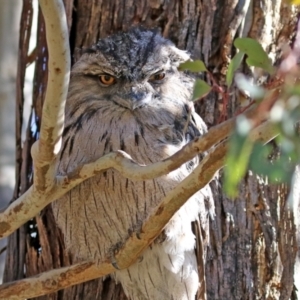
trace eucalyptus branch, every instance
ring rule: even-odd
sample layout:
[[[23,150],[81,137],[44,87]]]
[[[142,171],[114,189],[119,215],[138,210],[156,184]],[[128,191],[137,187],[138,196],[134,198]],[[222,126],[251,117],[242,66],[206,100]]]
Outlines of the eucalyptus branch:
[[[90,261],[81,263],[71,266],[45,272],[33,277],[6,284],[0,286],[0,299],[17,299],[30,298],[52,293],[64,288],[90,280],[107,275],[115,271],[115,266],[121,269],[127,268],[136,261],[141,254],[153,241],[161,232],[166,224],[187,200],[196,192],[208,184],[218,170],[224,166],[227,149],[227,141],[225,140],[213,149],[202,161],[197,168],[167,195],[149,218],[144,222],[141,232],[138,237],[135,233],[128,239],[120,250],[114,255],[113,262],[110,257],[104,262],[98,265]],[[251,139],[263,142],[267,142],[278,134],[277,133],[272,123],[265,122],[253,130],[250,135]]]
[[[70,173],[65,176],[60,176],[52,177],[48,174],[44,173],[45,181],[43,188],[37,183],[41,181],[37,181],[22,195],[5,209],[0,215],[0,238],[6,237],[40,212],[45,206],[61,197],[73,188],[85,180],[110,168],[116,169],[125,177],[132,180],[139,180],[152,179],[167,174],[176,169],[200,153],[207,151],[214,145],[228,137],[235,125],[235,117],[229,120],[212,128],[204,135],[193,140],[172,156],[164,160],[147,166],[138,164],[126,153],[122,151],[118,151],[110,153],[100,158],[94,162],[80,166]],[[244,113],[249,118],[253,118],[257,113],[254,107]],[[46,170],[55,170],[55,161],[44,166]],[[33,145],[34,151],[38,156],[38,144]],[[39,170],[40,165],[35,168]],[[38,175],[42,176],[42,172]]]
[[[55,176],[56,161],[61,145],[61,139],[64,123],[64,110],[68,84],[70,67],[70,58],[68,42],[68,33],[62,0],[39,0],[45,20],[49,57],[49,71],[48,84],[45,101],[43,108],[43,117],[41,126],[40,139],[32,146],[32,153],[34,169],[34,182],[32,187],[9,206],[0,216],[0,238],[8,235],[39,213],[46,205],[59,198],[85,180],[110,168],[116,169],[124,176],[133,180],[139,180],[152,179],[169,173],[202,152],[207,151],[217,144],[202,161],[197,168],[168,194],[150,217],[144,222],[141,232],[138,237],[134,234],[127,240],[113,258],[108,258],[99,265],[89,261],[63,268],[49,271],[36,276],[0,286],[0,299],[20,299],[36,297],[112,273],[116,266],[121,269],[129,267],[153,241],[160,233],[167,223],[183,204],[196,192],[208,184],[218,170],[224,166],[227,147],[227,138],[235,125],[234,118],[210,129],[208,133],[192,141],[168,159],[146,166],[136,163],[127,153],[120,151],[110,153],[91,163],[80,166],[65,176]],[[275,136],[270,124],[266,123],[253,130],[252,136],[255,140],[260,139],[264,141]],[[244,114],[251,119],[255,119],[255,127],[265,121],[265,116],[257,118],[257,108],[253,107]]]
[[[69,39],[67,23],[64,6],[62,0],[38,0],[42,10],[45,22],[47,45],[49,54],[48,69],[48,78],[45,99],[43,106],[43,114],[40,131],[40,138],[32,148],[31,154],[32,154],[34,169],[34,185],[37,190],[44,190],[52,185],[54,176],[55,169],[52,164],[61,147],[62,138],[62,134],[64,126],[64,114],[69,82],[71,60],[70,58]]]
[[[39,2],[44,16],[46,27],[46,35],[49,54],[47,90],[43,107],[43,116],[41,125],[40,138],[32,147],[32,154],[34,170],[34,184],[29,190],[9,206],[0,216],[0,237],[7,236],[18,228],[28,220],[36,215],[47,203],[46,200],[42,206],[39,203],[42,197],[46,197],[47,193],[55,183],[55,166],[54,161],[57,154],[60,150],[62,133],[64,125],[64,111],[69,81],[70,65],[70,56],[68,32],[67,24],[63,2],[60,0],[40,0]]]
[[[61,197],[67,192],[85,180],[110,168],[114,168],[126,177],[133,180],[142,180],[155,178],[169,173],[201,152],[207,151],[214,145],[227,137],[235,125],[235,118],[231,119],[215,127],[211,128],[207,134],[192,141],[168,159],[146,166],[142,166],[133,161],[129,155],[121,151],[114,152],[100,158],[94,162],[79,167],[71,173],[60,177],[55,177],[56,154],[60,151],[61,135],[63,130],[64,110],[69,74],[69,64],[68,31],[62,2],[58,0],[47,1],[39,0],[45,18],[46,24],[47,39],[50,57],[49,62],[49,75],[48,86],[43,111],[40,139],[32,146],[32,153],[34,169],[34,181],[33,186],[5,209],[0,215],[0,238],[8,236],[27,221],[37,215],[45,206]],[[259,124],[265,119],[257,117],[257,108],[253,107],[244,113],[250,119],[255,119],[255,125]]]

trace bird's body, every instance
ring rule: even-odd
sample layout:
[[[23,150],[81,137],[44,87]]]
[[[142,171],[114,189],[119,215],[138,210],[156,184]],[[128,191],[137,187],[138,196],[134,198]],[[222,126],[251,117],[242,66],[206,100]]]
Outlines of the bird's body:
[[[187,142],[205,131],[205,126],[199,116],[195,114],[189,101],[193,83],[192,79],[177,70],[178,64],[188,59],[188,55],[152,31],[134,29],[127,33],[119,34],[101,41],[86,52],[73,68],[66,108],[66,122],[58,169],[59,174],[65,174],[82,164],[91,162],[112,151],[123,150],[140,164],[149,164],[165,159],[182,148]],[[65,236],[66,244],[76,258],[82,260],[93,259],[100,261],[106,258],[134,232],[138,232],[141,224],[166,195],[170,191],[192,171],[197,160],[183,165],[169,174],[153,180],[133,181],[125,178],[116,171],[110,169],[85,181],[53,204],[54,215]],[[197,193],[177,212],[164,229],[163,235],[146,250],[140,260],[126,270],[116,271],[115,276],[122,285],[128,297],[133,300],[165,299],[184,300],[194,300],[199,283],[196,257],[194,253],[195,237],[191,228],[191,222],[198,219],[200,211],[204,211],[204,197],[211,195],[208,187]]]

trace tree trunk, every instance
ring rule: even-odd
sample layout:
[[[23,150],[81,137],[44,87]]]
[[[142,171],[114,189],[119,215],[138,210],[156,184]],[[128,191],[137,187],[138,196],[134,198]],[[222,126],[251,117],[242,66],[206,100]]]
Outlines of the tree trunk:
[[[126,30],[133,25],[139,25],[160,30],[163,36],[170,38],[180,48],[189,50],[194,58],[202,59],[212,72],[220,85],[225,85],[225,74],[228,63],[235,50],[232,44],[235,38],[248,36],[259,41],[275,61],[280,55],[281,46],[289,42],[294,32],[297,11],[279,0],[230,1],[226,0],[202,1],[197,0],[141,1],[126,0],[94,1],[82,1],[64,0],[70,31],[71,52],[75,61],[80,54],[80,49],[87,47],[99,39],[120,30]],[[288,187],[282,184],[275,186],[249,172],[245,179],[241,182],[239,196],[234,201],[221,194],[221,185],[214,186],[216,217],[211,221],[208,229],[203,230],[203,238],[207,245],[205,273],[206,277],[207,299],[295,299],[294,268],[297,251],[295,217],[293,212],[287,210]],[[48,206],[41,214],[10,236],[5,274],[6,282],[33,275],[53,268],[57,268],[71,263],[71,259],[64,249],[62,236],[54,221],[51,210]],[[34,56],[36,65],[35,70],[33,100],[33,109],[27,132],[27,139],[23,146],[20,139],[22,120],[24,76],[26,65],[32,56],[27,57],[28,41],[28,27],[31,23],[32,7],[32,0],[24,0],[20,31],[17,108],[17,181],[15,197],[24,192],[31,184],[31,169],[30,148],[37,135],[30,124],[35,123],[39,129],[41,111],[47,78],[47,52],[43,19],[39,13],[39,20],[36,49]],[[101,278],[37,299],[125,299],[121,286],[108,278]],[[239,102],[236,89],[232,87],[228,104],[215,92],[211,92],[197,107],[198,111],[209,127],[218,123],[221,118],[233,116],[244,104]],[[250,75],[251,71],[244,66],[244,71]],[[203,75],[203,79],[210,80]]]

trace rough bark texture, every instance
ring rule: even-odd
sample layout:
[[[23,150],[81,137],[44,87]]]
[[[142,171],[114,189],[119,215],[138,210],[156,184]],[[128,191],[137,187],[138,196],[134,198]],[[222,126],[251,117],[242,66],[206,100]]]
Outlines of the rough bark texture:
[[[224,84],[224,73],[230,57],[234,52],[232,45],[234,38],[249,36],[261,42],[275,60],[280,54],[280,46],[289,42],[294,30],[296,12],[279,0],[228,1],[218,0],[210,1],[190,0],[150,1],[116,0],[104,1],[100,0],[88,1],[65,0],[70,30],[71,50],[75,61],[80,54],[80,49],[87,47],[98,39],[106,36],[116,31],[125,30],[131,26],[139,24],[151,28],[155,27],[172,40],[181,48],[189,50],[194,58],[201,58],[214,74],[220,85]],[[220,187],[214,186],[216,214],[215,220],[211,222],[209,232],[203,232],[204,243],[208,244],[205,269],[208,299],[294,299],[294,264],[297,251],[295,238],[296,232],[293,213],[286,211],[287,187],[283,185],[273,186],[250,173],[241,184],[239,196],[234,202],[222,195]],[[40,215],[13,234],[9,239],[5,281],[11,281],[72,263],[69,255],[65,252],[62,237],[54,222],[50,209],[46,208]],[[30,0],[24,0],[20,31],[17,108],[17,182],[15,197],[26,190],[31,182],[31,163],[29,151],[36,134],[28,130],[25,144],[21,145],[20,134],[22,118],[24,75],[27,62],[28,32],[31,21],[32,9]],[[91,281],[38,299],[126,299],[120,286],[108,278]],[[34,112],[32,119],[38,126],[41,118],[41,110],[47,78],[47,55],[43,20],[40,14],[36,56],[36,65],[33,100]],[[213,91],[197,106],[201,115],[210,127],[219,122],[221,112],[230,118],[241,106],[233,86],[228,105]],[[249,74],[250,70],[244,67],[244,71]],[[39,232],[35,238],[33,232]]]

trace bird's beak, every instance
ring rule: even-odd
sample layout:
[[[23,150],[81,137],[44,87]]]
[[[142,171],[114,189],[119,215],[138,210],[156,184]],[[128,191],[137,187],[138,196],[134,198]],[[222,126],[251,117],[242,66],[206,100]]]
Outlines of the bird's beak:
[[[151,99],[151,93],[139,92],[136,93],[132,92],[131,92],[128,100],[130,101],[131,110],[134,110],[147,104]]]

